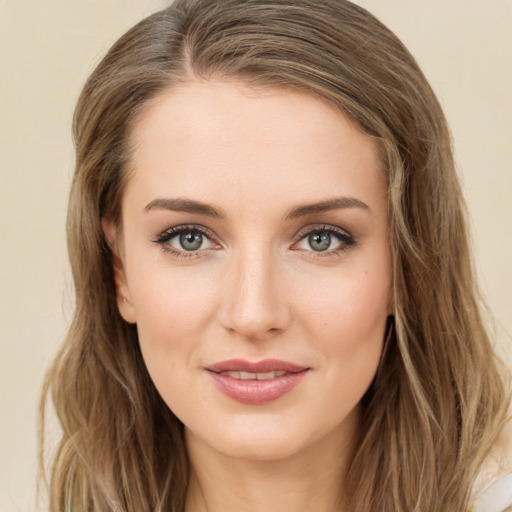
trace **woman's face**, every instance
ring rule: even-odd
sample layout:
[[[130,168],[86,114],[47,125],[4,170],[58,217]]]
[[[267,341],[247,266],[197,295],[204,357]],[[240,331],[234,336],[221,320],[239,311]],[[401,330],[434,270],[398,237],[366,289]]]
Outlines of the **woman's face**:
[[[358,403],[372,381],[380,359],[390,299],[391,263],[387,229],[387,195],[376,143],[335,110],[312,96],[280,90],[254,90],[231,81],[191,82],[158,97],[137,120],[132,135],[134,151],[132,170],[122,204],[122,235],[117,240],[117,281],[120,312],[126,320],[137,324],[142,353],[152,380],[168,406],[185,425],[189,440],[230,456],[267,459],[282,458],[336,438],[351,436],[357,427]],[[105,223],[106,235],[115,238],[113,227]]]

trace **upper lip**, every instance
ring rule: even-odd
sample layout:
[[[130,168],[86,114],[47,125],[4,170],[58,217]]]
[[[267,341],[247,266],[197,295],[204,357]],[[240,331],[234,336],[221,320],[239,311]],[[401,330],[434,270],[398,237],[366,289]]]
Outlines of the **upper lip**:
[[[240,371],[252,373],[264,373],[274,371],[283,371],[296,373],[308,369],[308,367],[285,361],[274,359],[268,359],[257,362],[252,362],[240,359],[230,359],[232,360],[221,361],[206,367],[207,370],[217,373],[229,371]]]

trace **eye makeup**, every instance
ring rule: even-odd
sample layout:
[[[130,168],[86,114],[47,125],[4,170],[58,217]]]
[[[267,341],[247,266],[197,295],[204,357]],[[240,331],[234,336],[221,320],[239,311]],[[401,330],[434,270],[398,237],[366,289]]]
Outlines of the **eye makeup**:
[[[316,226],[308,226],[302,230],[296,235],[298,241],[292,245],[292,249],[311,253],[309,257],[319,258],[334,257],[338,256],[343,252],[347,251],[348,249],[357,245],[356,239],[348,231],[332,225],[323,224]],[[309,248],[299,247],[303,243],[308,244]],[[332,247],[334,241],[335,248]]]
[[[193,224],[187,224],[168,228],[157,236],[152,242],[159,245],[163,251],[179,258],[195,258],[205,254],[203,253],[208,250],[217,250],[221,248],[220,244],[215,242],[216,238],[213,232],[204,226]],[[176,239],[181,248],[172,242]]]
[[[204,226],[196,224],[186,224],[168,228],[151,241],[160,246],[164,252],[180,258],[197,258],[212,250],[220,250],[222,246],[213,232]],[[347,231],[332,225],[324,224],[320,225],[310,225],[300,230],[295,236],[296,241],[290,246],[291,250],[309,253],[308,257],[320,259],[337,256],[348,249],[357,245],[356,239]]]

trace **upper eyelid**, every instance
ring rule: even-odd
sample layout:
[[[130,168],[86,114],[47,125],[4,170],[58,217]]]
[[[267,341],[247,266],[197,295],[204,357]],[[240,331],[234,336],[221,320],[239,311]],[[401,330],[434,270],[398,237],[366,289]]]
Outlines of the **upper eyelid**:
[[[301,229],[294,234],[294,238],[302,239],[306,236],[314,232],[328,231],[329,232],[347,236],[345,237],[353,238],[353,235],[347,230],[334,225],[326,224],[317,224],[315,225],[311,225]]]
[[[157,240],[163,237],[168,234],[176,236],[182,232],[193,231],[198,231],[205,236],[211,240],[217,240],[218,238],[212,231],[204,226],[196,224],[182,224],[184,225],[171,226],[160,232],[156,235],[155,240]]]

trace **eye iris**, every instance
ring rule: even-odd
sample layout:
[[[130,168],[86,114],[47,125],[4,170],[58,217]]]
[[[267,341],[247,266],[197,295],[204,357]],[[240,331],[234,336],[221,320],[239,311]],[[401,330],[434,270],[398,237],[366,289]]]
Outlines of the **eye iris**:
[[[308,240],[310,247],[314,250],[319,252],[327,250],[331,244],[331,234],[324,232],[319,233],[314,233],[308,236]]]
[[[180,244],[183,249],[187,251],[193,251],[198,250],[201,246],[203,241],[203,237],[201,233],[192,231],[185,233],[181,234],[179,238]]]

